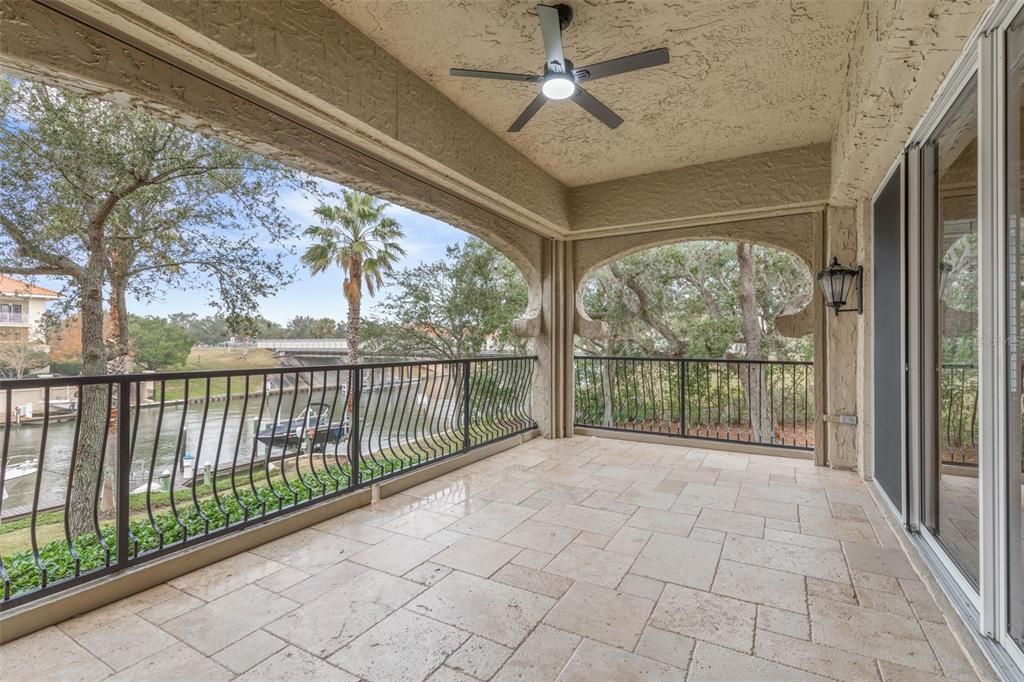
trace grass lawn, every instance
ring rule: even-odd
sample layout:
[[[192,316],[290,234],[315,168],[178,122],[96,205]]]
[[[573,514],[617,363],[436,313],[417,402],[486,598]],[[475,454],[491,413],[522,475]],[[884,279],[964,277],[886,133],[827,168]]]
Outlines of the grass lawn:
[[[196,370],[270,368],[280,365],[269,349],[251,349],[244,359],[240,349],[221,347],[195,347],[191,352],[185,364],[181,369],[185,371]],[[184,381],[168,381],[166,385],[166,397],[169,401],[184,398]],[[210,396],[226,395],[227,391],[227,378],[215,378],[210,381]],[[204,380],[191,380],[189,384],[189,397],[204,397],[206,388]],[[234,378],[231,385],[231,393],[239,393],[243,391],[245,384],[243,378]],[[259,387],[259,381],[250,381],[250,387],[253,391]],[[154,399],[159,399],[159,384],[155,388]]]

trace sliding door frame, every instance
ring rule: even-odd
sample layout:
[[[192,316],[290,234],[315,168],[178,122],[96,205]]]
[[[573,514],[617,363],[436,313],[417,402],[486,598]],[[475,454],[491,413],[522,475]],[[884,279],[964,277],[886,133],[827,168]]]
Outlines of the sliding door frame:
[[[1024,0],[1001,0],[988,10],[945,80],[932,105],[909,137],[905,155],[906,181],[905,280],[906,386],[906,450],[907,494],[904,519],[924,557],[959,612],[989,644],[982,647],[999,670],[1010,670],[1011,663],[1024,671],[1024,652],[1009,634],[1009,517],[1008,492],[1009,481],[1007,387],[1008,362],[1007,271],[1007,87],[1021,87],[1008,81],[1006,30],[1024,8]],[[935,267],[924,262],[929,240],[935,244],[924,203],[923,149],[971,79],[977,77],[978,145],[978,236],[979,546],[979,588],[975,590],[924,523],[923,490],[926,454],[936,455],[927,433],[931,398],[925,394],[929,366],[925,363],[926,305],[937,305],[926,293]]]
[[[1010,586],[1011,545],[1009,532],[1014,528],[1009,522],[1010,514],[1021,514],[1020,509],[1010,509],[1009,487],[1011,479],[1009,448],[1011,444],[1009,428],[1020,429],[1020,423],[1010,424],[1008,397],[1011,354],[1009,349],[1011,333],[1020,334],[1024,329],[1024,322],[1017,320],[1022,329],[1010,330],[1008,286],[1019,286],[1019,282],[1009,282],[1008,251],[1009,220],[1007,148],[1007,118],[1008,88],[1021,86],[1009,81],[1010,56],[1007,47],[1006,33],[1014,20],[1024,12],[1024,0],[1004,3],[1008,6],[1005,16],[1001,17],[992,42],[993,89],[992,94],[993,117],[992,163],[995,182],[993,206],[997,218],[989,246],[992,253],[984,253],[983,266],[991,266],[993,274],[992,309],[986,312],[991,316],[994,332],[990,340],[993,377],[990,400],[992,431],[991,447],[997,455],[991,474],[988,508],[985,515],[992,517],[990,571],[995,578],[990,595],[985,599],[991,599],[990,622],[985,623],[1010,657],[1020,669],[1024,671],[1024,649],[1011,636]],[[1019,241],[1021,216],[1017,216]]]
[[[979,103],[981,98],[981,46],[987,36],[975,35],[951,71],[931,108],[911,136],[908,152],[911,170],[912,205],[916,209],[908,214],[908,276],[906,282],[909,315],[908,366],[909,423],[911,432],[908,468],[910,473],[911,513],[908,524],[927,550],[926,555],[940,580],[955,592],[951,597],[963,616],[980,626],[983,609],[982,596],[986,582],[983,575],[979,575],[980,590],[976,590],[928,528],[924,503],[927,474],[926,456],[934,456],[937,448],[933,421],[936,405],[932,389],[936,381],[926,339],[935,334],[935,315],[934,258],[928,258],[935,246],[933,218],[934,208],[925,204],[932,198],[924,190],[927,182],[925,156],[927,145],[966,88],[977,78],[976,96]],[[978,178],[979,213],[984,194],[992,179],[985,176],[979,160]],[[986,126],[979,107],[979,148],[982,140],[981,129]],[[984,425],[983,417],[979,429],[979,453]],[[989,457],[981,456],[980,463],[983,468]],[[981,495],[979,490],[979,516],[982,512]],[[979,368],[979,388],[983,381]]]

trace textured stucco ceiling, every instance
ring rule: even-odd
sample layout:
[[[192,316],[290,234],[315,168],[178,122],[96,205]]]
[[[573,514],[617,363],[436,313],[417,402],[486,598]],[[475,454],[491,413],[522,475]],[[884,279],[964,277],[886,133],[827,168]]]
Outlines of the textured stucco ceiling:
[[[617,130],[608,129],[571,102],[549,102],[521,133],[511,134],[505,130],[537,92],[536,84],[455,78],[447,73],[452,66],[539,74],[545,59],[533,0],[323,0],[333,9],[456,103],[565,184],[573,186],[830,140],[835,125],[856,24],[864,6],[860,0],[796,1],[785,3],[776,0],[730,1],[578,0],[569,3],[577,16],[564,35],[566,54],[577,67],[666,45],[671,51],[671,64],[593,82],[586,89],[626,119]]]

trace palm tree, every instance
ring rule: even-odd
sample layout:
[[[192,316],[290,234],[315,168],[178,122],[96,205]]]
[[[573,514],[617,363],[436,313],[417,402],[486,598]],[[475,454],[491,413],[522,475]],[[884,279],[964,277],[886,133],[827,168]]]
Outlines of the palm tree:
[[[385,274],[390,273],[398,259],[406,253],[398,241],[405,236],[400,225],[394,220],[383,215],[386,203],[362,192],[342,190],[343,205],[334,206],[322,204],[314,210],[321,224],[309,226],[303,233],[314,240],[300,258],[315,276],[336,265],[344,274],[343,292],[348,304],[347,339],[349,364],[357,363],[360,315],[363,282],[371,297],[381,285]]]

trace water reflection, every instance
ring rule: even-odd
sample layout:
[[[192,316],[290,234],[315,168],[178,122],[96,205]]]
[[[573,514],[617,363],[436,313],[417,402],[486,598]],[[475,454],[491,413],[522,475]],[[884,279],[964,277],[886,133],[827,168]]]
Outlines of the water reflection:
[[[177,467],[177,483],[197,469],[200,476],[206,463],[217,470],[230,470],[234,462],[243,472],[250,462],[281,455],[281,447],[270,448],[256,439],[258,428],[297,417],[310,408],[328,415],[332,424],[343,421],[348,400],[344,384],[307,388],[224,399],[205,400],[201,386],[190,386],[193,397],[198,390],[201,400],[190,404],[148,405],[131,411],[133,439],[132,449],[131,488],[144,490],[151,480],[158,485],[162,474]],[[420,434],[450,429],[457,398],[456,391],[440,388],[455,382],[408,377],[400,388],[368,389],[360,411],[362,452],[378,451]],[[8,470],[38,460],[42,449],[42,477],[40,483],[40,508],[63,506],[74,439],[75,419],[50,422],[44,448],[41,424],[12,425],[9,433]],[[36,480],[35,474],[7,481],[3,510],[5,518],[31,504]],[[344,462],[347,444],[327,445],[326,454],[332,460],[336,454]],[[116,436],[111,433],[108,459],[113,454]],[[295,452],[294,440],[287,449]],[[182,466],[187,457],[187,470]]]

